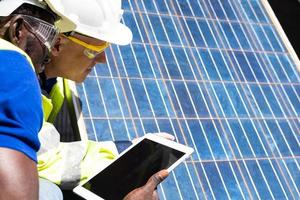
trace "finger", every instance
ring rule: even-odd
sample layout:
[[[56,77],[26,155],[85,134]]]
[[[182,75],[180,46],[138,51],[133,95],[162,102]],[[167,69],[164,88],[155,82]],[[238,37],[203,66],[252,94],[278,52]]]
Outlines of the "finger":
[[[133,145],[134,144],[135,144],[139,142],[139,140],[140,142],[142,138],[140,137],[136,138],[135,138],[131,141]]]
[[[172,135],[165,132],[160,132],[158,133],[154,133],[154,135],[158,135],[157,136],[165,138],[165,139],[172,140],[172,141],[175,140],[175,137]]]
[[[134,144],[138,143],[139,139],[140,138],[135,138],[131,141],[132,143],[133,144]]]
[[[152,175],[144,187],[148,190],[153,191],[156,189],[157,185],[161,183],[168,175],[168,171],[166,170],[162,170],[156,173],[157,174]]]
[[[154,200],[159,200],[159,197],[156,189],[153,193],[152,198]]]

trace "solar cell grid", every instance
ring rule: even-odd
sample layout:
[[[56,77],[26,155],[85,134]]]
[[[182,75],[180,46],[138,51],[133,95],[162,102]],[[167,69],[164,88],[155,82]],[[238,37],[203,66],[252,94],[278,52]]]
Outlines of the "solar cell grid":
[[[300,199],[300,123],[299,119],[300,107],[300,76],[288,50],[282,41],[261,0],[127,0],[122,2],[125,10],[123,22],[130,27],[134,36],[132,44],[123,47],[112,45],[107,51],[107,65],[97,65],[84,83],[76,86],[83,104],[82,111],[89,139],[96,140],[124,140],[131,139],[149,132],[168,132],[174,135],[178,141],[194,148],[195,152],[190,158],[171,173],[169,177],[158,189],[162,199]]]

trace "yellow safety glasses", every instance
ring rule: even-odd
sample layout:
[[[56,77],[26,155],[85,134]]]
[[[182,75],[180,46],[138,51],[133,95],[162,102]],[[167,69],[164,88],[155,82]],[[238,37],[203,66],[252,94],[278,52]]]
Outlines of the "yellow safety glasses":
[[[80,45],[84,47],[85,47],[84,53],[89,59],[93,59],[104,51],[110,44],[107,42],[106,41],[103,45],[95,46],[97,45],[92,45],[84,42],[72,36],[65,36],[69,39],[75,43]]]

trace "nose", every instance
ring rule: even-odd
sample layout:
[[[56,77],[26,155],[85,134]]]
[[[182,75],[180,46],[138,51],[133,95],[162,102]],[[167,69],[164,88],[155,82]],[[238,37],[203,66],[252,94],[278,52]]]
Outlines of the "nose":
[[[104,50],[103,52],[96,56],[95,58],[95,62],[97,63],[101,63],[105,64],[106,62],[106,55]]]

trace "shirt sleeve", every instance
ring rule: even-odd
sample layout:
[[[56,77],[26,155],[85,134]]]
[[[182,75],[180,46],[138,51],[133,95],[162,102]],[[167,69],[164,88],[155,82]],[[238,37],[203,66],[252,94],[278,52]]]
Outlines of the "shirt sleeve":
[[[43,116],[41,98],[41,94],[36,76],[31,65],[25,57],[16,51],[2,50],[0,52],[0,78],[1,82],[0,87],[0,147],[10,148],[19,151],[23,153],[36,162],[37,158],[36,153],[40,146],[38,138],[38,133],[42,125],[43,120]]]

